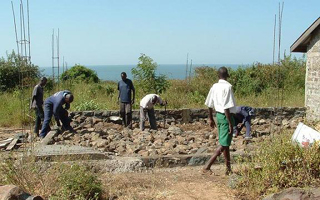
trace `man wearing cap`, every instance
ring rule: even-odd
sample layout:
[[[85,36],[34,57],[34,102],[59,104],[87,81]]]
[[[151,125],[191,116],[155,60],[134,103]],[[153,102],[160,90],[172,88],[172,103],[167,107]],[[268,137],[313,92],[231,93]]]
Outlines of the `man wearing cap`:
[[[254,110],[252,107],[246,106],[237,106],[236,109],[236,113],[234,116],[235,120],[235,124],[234,129],[233,136],[237,137],[238,135],[241,131],[244,126],[246,127],[246,130],[245,139],[248,140],[252,139],[251,132],[251,117],[254,116]]]
[[[126,78],[128,77],[127,76],[125,72],[122,72],[121,74],[121,78],[122,80],[118,82],[118,86],[119,94],[118,99],[120,103],[120,114],[123,120],[124,127],[132,128],[132,104],[134,104],[135,96],[135,89],[131,80]],[[132,94],[132,99],[131,96],[131,92]]]
[[[40,80],[40,81],[34,88],[31,99],[30,109],[34,109],[35,111],[36,118],[35,122],[34,133],[38,136],[41,123],[42,122],[44,118],[43,103],[43,99],[44,93],[43,88],[46,84],[47,83],[47,79],[46,77],[42,77]]]
[[[50,130],[50,126],[49,126],[51,119],[52,115],[54,115],[56,121],[58,126],[62,126],[60,124],[60,120],[61,120],[63,127],[67,130],[74,132],[73,128],[70,125],[70,121],[68,117],[68,113],[67,111],[70,107],[70,103],[73,102],[74,97],[72,93],[68,90],[64,90],[56,93],[45,100],[44,105],[44,120],[40,134],[40,138],[44,138]],[[63,105],[65,105],[64,107],[63,109]]]
[[[226,173],[228,176],[231,172],[230,154],[229,147],[231,144],[233,133],[234,120],[233,115],[236,111],[236,105],[232,89],[232,85],[226,80],[229,76],[227,68],[223,67],[218,69],[218,73],[219,81],[212,86],[206,99],[205,105],[209,107],[209,123],[212,128],[215,128],[216,125],[213,119],[213,108],[215,109],[217,121],[217,125],[219,138],[219,142],[220,146],[216,150],[213,155],[202,170],[203,174],[210,174],[213,172],[209,169],[219,155],[220,156],[222,152],[225,158],[226,168]]]
[[[140,129],[143,131],[145,128],[145,124],[146,118],[147,120],[146,114],[148,114],[148,116],[150,124],[150,129],[157,130],[157,126],[155,116],[154,109],[154,105],[158,103],[162,106],[166,105],[167,103],[167,102],[162,100],[160,96],[155,94],[147,94],[140,102]]]

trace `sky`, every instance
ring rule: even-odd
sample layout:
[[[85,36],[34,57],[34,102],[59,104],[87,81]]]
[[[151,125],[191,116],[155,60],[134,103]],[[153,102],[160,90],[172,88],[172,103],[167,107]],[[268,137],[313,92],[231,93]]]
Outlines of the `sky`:
[[[52,62],[52,31],[59,28],[60,34],[60,60],[64,57],[69,66],[77,63],[84,65],[113,65],[136,64],[141,53],[148,55],[159,64],[184,64],[188,53],[193,62],[199,64],[251,64],[255,62],[272,63],[274,16],[278,13],[279,1],[269,0],[133,0],[29,0],[30,14],[31,49],[32,62],[41,67],[50,67]],[[320,0],[286,0],[284,4],[282,27],[281,55],[290,53],[290,47],[299,36],[320,16],[319,10]],[[6,57],[6,53],[16,49],[16,43],[11,5],[11,0],[0,0],[0,9],[1,29],[0,34],[0,57]],[[19,12],[19,0],[13,0],[16,16]],[[301,54],[294,53],[295,56],[301,56]]]

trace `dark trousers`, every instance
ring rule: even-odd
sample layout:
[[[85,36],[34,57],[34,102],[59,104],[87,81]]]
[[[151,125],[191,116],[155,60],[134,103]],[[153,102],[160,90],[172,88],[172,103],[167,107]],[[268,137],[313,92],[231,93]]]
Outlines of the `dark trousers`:
[[[70,125],[71,121],[69,117],[68,116],[68,111],[65,109],[61,108],[59,114],[59,118],[62,123],[63,128],[66,130],[71,130],[69,131],[73,130],[71,126]]]
[[[140,129],[143,131],[145,128],[145,121],[147,116],[145,115],[148,114],[148,116],[150,124],[150,129],[157,130],[157,126],[155,117],[155,113],[153,108],[151,109],[143,109],[141,106],[140,109]]]
[[[251,117],[248,117],[248,121],[247,119],[244,123],[245,128],[246,126],[246,132],[245,137],[251,137]],[[233,133],[235,134],[238,133],[238,135],[241,131],[243,127],[242,125],[239,129],[237,126],[240,123],[242,123],[242,121],[240,121],[235,118],[235,125],[233,131],[234,129]]]
[[[53,105],[49,104],[45,104],[44,107],[44,119],[41,132],[40,133],[40,137],[45,137],[50,130],[51,130],[50,125],[51,120],[53,113]],[[61,108],[58,114],[59,116],[60,121],[61,121],[63,126],[66,130],[70,130],[72,129],[70,125],[70,120],[68,117],[68,113],[65,109]]]
[[[132,107],[131,103],[125,103],[121,102],[120,105],[120,114],[123,120],[123,123],[125,127],[132,128]]]
[[[42,107],[36,107],[35,112],[36,119],[35,122],[34,133],[37,135],[39,135],[39,132],[41,123],[44,119],[44,112]]]

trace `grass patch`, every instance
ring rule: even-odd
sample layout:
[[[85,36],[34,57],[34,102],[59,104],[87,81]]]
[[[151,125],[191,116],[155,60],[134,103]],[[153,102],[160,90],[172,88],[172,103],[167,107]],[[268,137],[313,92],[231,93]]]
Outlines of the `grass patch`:
[[[0,184],[12,184],[20,187],[29,193],[34,194],[41,195],[43,198],[51,200],[65,199],[72,200],[99,200],[102,196],[102,186],[96,175],[83,165],[79,164],[65,164],[61,162],[53,163],[44,162],[40,161],[36,161],[34,157],[25,157],[20,160],[16,160],[11,157],[2,162],[0,166]]]
[[[229,69],[230,77],[228,81],[232,84],[236,99],[237,105],[247,105],[253,107],[270,107],[279,106],[291,107],[304,106],[305,70],[305,63],[304,59],[297,59],[290,56],[286,56],[281,62],[280,66],[267,64],[255,63],[250,66],[242,67],[235,69]],[[154,81],[154,77],[150,79],[140,78],[133,81],[136,88],[136,98],[132,109],[139,109],[139,101],[148,93],[155,93],[161,91],[161,97],[168,101],[168,109],[191,108],[205,108],[204,102],[212,85],[218,81],[217,72],[217,68],[207,67],[196,67],[194,71],[194,76],[187,80],[160,80],[164,84],[157,85],[152,85]],[[45,98],[46,98],[58,91],[68,89],[74,94],[75,98],[71,106],[71,110],[110,110],[119,109],[118,98],[117,82],[109,81],[100,81],[95,83],[91,81],[67,80],[53,87],[53,82],[49,81],[45,90]],[[25,89],[23,94],[17,89],[8,90],[0,94],[0,126],[19,126],[23,124],[28,124],[34,115],[34,112],[29,110],[29,103],[33,87]],[[84,71],[79,77],[84,78]],[[30,114],[27,118],[25,113]]]
[[[320,152],[319,145],[314,145],[310,148],[302,148],[297,145],[292,144],[291,140],[292,132],[284,132],[263,142],[251,160],[247,160],[244,164],[241,165],[239,172],[241,176],[238,188],[242,193],[247,195],[252,199],[257,199],[260,197],[268,194],[277,192],[285,188],[294,187],[304,187],[319,186],[320,182]],[[258,165],[260,169],[256,169]]]
[[[75,97],[74,101],[71,105],[71,110],[118,110],[119,106],[117,102],[118,94],[117,87],[117,83],[113,82],[103,82],[101,83],[76,83],[73,85],[64,85],[60,86],[60,89],[68,89],[74,93]],[[31,118],[35,115],[33,110],[29,110],[30,95],[26,94],[31,94],[31,90],[25,90],[25,98],[23,102],[21,102],[19,94],[16,92],[6,92],[0,94],[0,126],[4,127],[21,126],[22,123],[27,124],[35,120]],[[202,94],[195,88],[193,88],[195,83],[188,83],[183,80],[170,80],[170,87],[160,96],[168,101],[168,109],[191,108],[206,108],[204,103],[207,94]],[[246,105],[254,107],[271,107],[276,105],[276,98],[278,90],[274,89],[264,91],[260,94],[252,94],[244,96],[236,93],[235,95],[236,101],[238,105]],[[282,106],[293,107],[304,106],[304,90],[283,90],[283,97]],[[136,88],[136,100],[133,109],[138,109],[140,101],[145,95],[142,91]],[[22,118],[21,103],[23,103],[25,111],[29,116]],[[46,91],[45,99],[57,91]],[[210,87],[205,90],[209,91]]]

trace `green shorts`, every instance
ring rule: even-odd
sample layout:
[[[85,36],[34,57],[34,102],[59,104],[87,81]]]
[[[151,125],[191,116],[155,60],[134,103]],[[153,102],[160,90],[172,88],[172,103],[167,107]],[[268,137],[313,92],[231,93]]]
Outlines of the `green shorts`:
[[[229,124],[227,119],[225,115],[225,114],[220,113],[216,113],[218,127],[219,141],[220,145],[223,146],[230,146],[231,144],[233,133],[229,134]],[[233,116],[231,116],[231,122],[234,127],[235,122]]]

